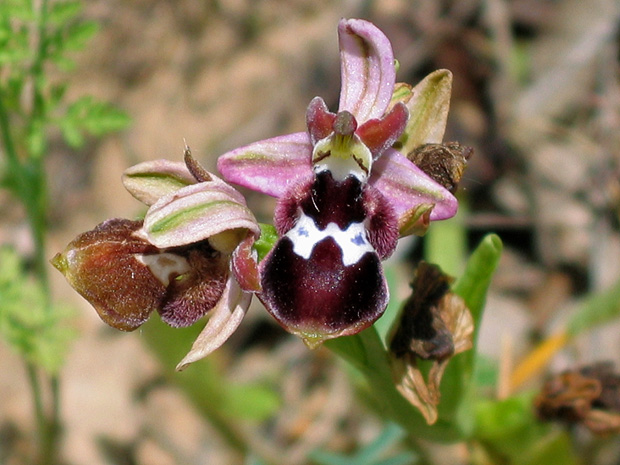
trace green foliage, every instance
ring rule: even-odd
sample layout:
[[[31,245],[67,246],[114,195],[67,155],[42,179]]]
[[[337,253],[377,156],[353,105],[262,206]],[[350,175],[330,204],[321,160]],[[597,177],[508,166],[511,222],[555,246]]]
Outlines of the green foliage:
[[[455,357],[450,362],[444,375],[441,392],[443,396],[439,406],[439,418],[445,418],[451,423],[457,425],[462,434],[468,435],[472,427],[470,411],[471,401],[470,397],[474,394],[471,379],[475,369],[478,355],[477,348],[477,341],[486,300],[486,296],[503,250],[503,245],[498,235],[490,234],[484,237],[467,262],[464,272],[451,289],[464,300],[473,317],[474,325],[473,348]]]
[[[394,296],[398,295],[398,287],[401,285],[402,273],[399,273],[400,269],[396,266],[386,266],[384,270],[391,298],[389,300],[388,305],[382,317],[376,321],[374,325],[383,341],[387,341],[394,321],[397,319],[400,313],[401,302],[396,298]]]
[[[82,3],[77,1],[42,2],[40,7],[28,0],[6,0],[0,3],[0,64],[3,68],[0,78],[0,102],[7,128],[3,128],[4,145],[13,143],[15,152],[37,159],[44,157],[51,127],[59,127],[67,143],[74,148],[83,145],[86,135],[99,136],[125,128],[130,123],[127,115],[105,103],[97,101],[91,97],[82,97],[71,103],[65,102],[66,83],[53,81],[47,77],[54,66],[64,72],[74,67],[73,53],[84,48],[98,30],[96,23],[81,19]]]
[[[467,213],[467,207],[466,202],[460,200],[457,215],[448,221],[441,221],[433,223],[424,237],[424,257],[427,262],[439,265],[444,273],[453,276],[459,276],[463,271],[463,267],[467,259],[466,230],[463,223]]]
[[[63,364],[70,342],[75,336],[74,330],[68,325],[68,321],[73,314],[64,307],[56,307],[51,311],[47,311],[45,293],[40,284],[32,279],[24,269],[16,252],[8,247],[1,247],[0,252],[0,334],[5,342],[25,359],[37,366],[41,366],[50,373],[56,373]]]
[[[474,432],[475,439],[481,443],[486,450],[487,454],[493,457],[495,463],[502,463],[520,465],[573,465],[579,463],[569,437],[566,433],[554,431],[550,426],[538,422],[534,415],[532,406],[533,396],[531,392],[499,401],[491,400],[478,401],[475,408],[475,420],[476,428]]]
[[[590,296],[570,319],[568,324],[567,331],[570,336],[574,336],[580,333],[591,329],[599,325],[604,324],[620,317],[620,281],[606,291]]]
[[[0,185],[13,193],[22,203],[27,213],[35,246],[34,268],[31,274],[22,269],[16,254],[3,251],[2,273],[4,277],[2,311],[2,334],[10,345],[16,348],[27,359],[53,372],[57,370],[65,350],[61,349],[68,337],[61,322],[66,316],[66,312],[49,304],[45,247],[47,196],[44,162],[51,128],[60,127],[68,143],[74,146],[82,145],[87,134],[97,136],[126,127],[130,119],[117,109],[88,97],[84,97],[71,104],[65,102],[67,86],[65,82],[53,82],[47,77],[54,66],[67,66],[71,64],[69,53],[82,49],[97,30],[96,24],[81,20],[82,3],[78,1],[34,2],[27,0],[5,0],[0,3],[0,103],[0,135],[3,148],[0,152]]]
[[[262,260],[273,247],[278,239],[278,235],[275,227],[269,224],[260,223],[261,235],[259,239],[255,242],[254,247],[258,254],[258,259]]]
[[[83,21],[80,17],[83,7],[81,1],[70,1],[44,2],[40,9],[35,2],[24,0],[4,0],[0,5],[0,64],[10,64],[14,75],[21,73],[27,75],[39,55],[41,59],[50,60],[63,68],[73,67],[73,61],[67,56],[68,52],[82,50],[98,30],[97,24],[89,21]],[[31,40],[34,30],[39,40],[35,44],[39,47],[33,47]],[[33,25],[45,26],[42,28],[32,28]]]
[[[25,211],[34,247],[33,256],[23,260],[13,251],[2,248],[0,259],[0,336],[27,361],[39,441],[37,464],[56,464],[60,426],[58,374],[73,332],[65,324],[70,316],[65,308],[52,304],[48,274],[49,265],[46,255],[48,197],[45,161],[51,134],[60,131],[70,146],[77,147],[84,143],[86,136],[99,136],[125,127],[130,121],[122,112],[91,98],[81,98],[73,103],[67,102],[67,84],[61,73],[74,68],[73,53],[83,48],[98,30],[96,24],[82,20],[82,1],[70,0],[0,0],[0,186],[9,191]],[[29,269],[23,268],[22,263],[33,264]]]
[[[126,128],[130,122],[129,117],[123,112],[108,104],[97,101],[89,96],[85,96],[70,104],[64,116],[59,120],[59,124],[66,142],[73,147],[78,147],[82,146],[85,140],[85,135],[101,136],[107,133],[116,131]]]

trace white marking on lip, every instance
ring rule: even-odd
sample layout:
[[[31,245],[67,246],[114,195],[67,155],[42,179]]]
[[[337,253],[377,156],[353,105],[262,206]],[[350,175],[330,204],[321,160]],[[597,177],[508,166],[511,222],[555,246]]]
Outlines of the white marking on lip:
[[[170,253],[160,253],[156,254],[145,255],[137,254],[136,259],[141,263],[147,266],[153,275],[166,287],[169,285],[170,281],[173,276],[179,276],[192,270],[187,260],[182,256]]]
[[[332,237],[342,251],[342,261],[345,266],[349,266],[356,263],[368,252],[374,252],[374,249],[367,239],[366,234],[366,230],[363,223],[351,223],[346,230],[340,229],[336,223],[330,222],[324,230],[319,230],[316,224],[312,218],[304,214],[302,214],[296,224],[285,236],[289,238],[293,244],[293,250],[296,254],[305,259],[309,259],[316,244],[328,237]]]

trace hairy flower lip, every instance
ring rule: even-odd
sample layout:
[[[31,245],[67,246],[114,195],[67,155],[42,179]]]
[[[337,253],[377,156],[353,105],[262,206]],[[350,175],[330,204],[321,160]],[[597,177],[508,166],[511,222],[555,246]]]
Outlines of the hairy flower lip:
[[[104,322],[117,329],[125,331],[133,331],[146,321],[164,296],[165,288],[161,282],[148,271],[148,267],[134,258],[136,255],[157,253],[157,249],[146,242],[134,237],[132,233],[141,227],[140,222],[121,219],[109,219],[93,229],[79,235],[60,253],[52,259],[52,263],[65,277],[71,286],[92,305]],[[128,280],[133,277],[141,281],[141,292],[134,292],[138,289]]]

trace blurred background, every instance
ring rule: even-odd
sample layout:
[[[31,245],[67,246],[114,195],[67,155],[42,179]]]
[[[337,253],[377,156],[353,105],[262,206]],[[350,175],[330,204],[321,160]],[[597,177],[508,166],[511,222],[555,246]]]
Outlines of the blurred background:
[[[617,0],[346,0],[90,0],[84,3],[83,17],[99,24],[100,30],[85,50],[75,54],[76,68],[60,77],[70,80],[70,94],[89,94],[112,103],[132,117],[130,128],[102,139],[89,139],[81,149],[71,149],[58,134],[52,136],[47,162],[51,226],[47,256],[51,257],[78,234],[111,217],[135,218],[144,211],[119,183],[123,170],[138,162],[160,158],[181,160],[185,140],[196,158],[213,171],[218,154],[249,142],[305,129],[305,107],[315,94],[323,96],[331,109],[336,109],[340,83],[336,27],[341,16],[371,19],[389,37],[401,66],[396,80],[415,84],[434,69],[447,68],[455,75],[446,139],[475,147],[459,190],[468,245],[472,248],[487,231],[497,232],[506,246],[489,296],[481,334],[480,349],[507,372],[538,342],[559,329],[584,297],[608,288],[620,278],[620,121],[619,41],[620,5]],[[243,463],[233,437],[239,436],[260,456],[288,464],[305,464],[311,450],[348,451],[376,436],[382,425],[357,401],[346,371],[324,348],[313,352],[278,327],[256,300],[241,328],[207,365],[215,383],[259,383],[265,391],[239,415],[232,437],[180,390],[170,371],[178,359],[153,354],[140,330],[128,335],[105,327],[90,306],[53,270],[51,275],[54,297],[76,307],[76,335],[62,373],[63,458],[70,464],[220,465]],[[7,346],[0,343],[0,463],[22,464],[33,430],[31,399],[22,363]],[[616,322],[586,333],[552,359],[545,371],[524,383],[536,387],[548,372],[604,359],[620,363],[620,326]],[[0,240],[27,255],[31,247],[23,211],[4,191],[0,195]],[[270,222],[274,201],[245,191],[260,222]],[[435,447],[446,463],[467,463],[467,451],[460,445]],[[422,241],[411,240],[400,245],[397,257],[412,264],[422,255]],[[597,463],[619,464],[620,449],[613,449]],[[410,277],[403,273],[404,296]]]

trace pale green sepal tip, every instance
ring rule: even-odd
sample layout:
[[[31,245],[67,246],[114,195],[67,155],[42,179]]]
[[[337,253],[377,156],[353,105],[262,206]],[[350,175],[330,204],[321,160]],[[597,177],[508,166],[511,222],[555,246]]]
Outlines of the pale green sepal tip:
[[[412,90],[413,94],[407,105],[410,115],[408,123],[400,141],[402,145],[401,153],[406,155],[421,145],[431,143],[441,143],[444,135],[449,110],[452,84],[452,73],[448,70],[437,70],[427,76],[417,85]]]

